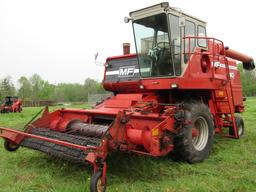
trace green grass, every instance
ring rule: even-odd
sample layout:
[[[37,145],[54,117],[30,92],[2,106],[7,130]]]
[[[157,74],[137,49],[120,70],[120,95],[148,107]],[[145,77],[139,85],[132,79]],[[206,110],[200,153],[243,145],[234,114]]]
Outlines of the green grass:
[[[134,154],[116,153],[110,155],[108,159],[108,191],[113,192],[126,192],[152,192],[179,192],[193,191],[204,192],[232,191],[233,192],[256,191],[256,133],[255,129],[256,125],[256,98],[249,98],[246,102],[246,111],[243,115],[246,127],[246,132],[243,138],[239,140],[224,138],[216,136],[213,150],[209,158],[202,163],[190,165],[190,164],[172,161],[169,157],[155,159],[155,158],[140,156]],[[24,148],[20,148],[17,152],[13,153],[5,151],[3,147],[0,147],[0,192],[35,192],[75,192],[88,191],[91,172],[91,168],[68,163],[64,161],[57,160],[42,153]],[[19,114],[0,114],[0,125],[20,128],[26,124],[40,108],[24,108],[23,112]],[[75,106],[76,107],[86,107],[85,105]],[[0,145],[4,145],[2,139]]]

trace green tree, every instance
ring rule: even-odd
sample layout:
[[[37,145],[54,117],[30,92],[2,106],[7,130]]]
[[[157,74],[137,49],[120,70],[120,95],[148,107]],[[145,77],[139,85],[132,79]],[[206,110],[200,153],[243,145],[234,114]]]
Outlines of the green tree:
[[[90,78],[87,78],[84,82],[83,89],[84,87],[86,101],[88,101],[88,93],[93,94],[102,93],[106,93],[106,92],[103,87],[102,84]]]
[[[38,96],[40,100],[55,100],[54,97],[56,86],[52,84],[51,85],[48,81],[44,81],[41,89]]]
[[[56,100],[61,101],[85,101],[84,90],[82,85],[77,83],[72,84],[70,83],[60,83],[62,84],[58,84],[56,88],[56,92],[55,94]]]
[[[39,100],[39,96],[41,91],[43,88],[44,81],[43,80],[38,74],[35,74],[31,76],[29,80],[31,84],[32,90],[32,100]]]
[[[32,91],[32,87],[31,82],[25,77],[23,76],[19,78],[18,81],[19,88],[18,91],[18,96],[23,99],[31,99]]]
[[[238,69],[240,73],[240,79],[241,77],[243,92],[244,96],[255,96],[256,94],[256,78],[254,69],[253,71],[244,70],[242,66],[242,64],[238,64]]]
[[[14,96],[16,94],[16,90],[14,85],[12,81],[10,76],[8,76],[4,78],[0,83],[0,90],[1,96],[2,98],[6,96]]]

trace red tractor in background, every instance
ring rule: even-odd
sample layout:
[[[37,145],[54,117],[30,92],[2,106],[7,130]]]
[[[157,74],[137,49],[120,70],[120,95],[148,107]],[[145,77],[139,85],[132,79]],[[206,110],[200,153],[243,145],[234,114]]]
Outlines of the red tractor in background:
[[[6,96],[1,106],[1,113],[16,112],[21,112],[22,110],[22,100],[20,99],[16,96]]]
[[[200,162],[208,157],[213,147],[214,134],[237,139],[244,134],[244,123],[242,118],[234,114],[244,112],[244,101],[239,71],[235,60],[241,61],[245,70],[253,70],[255,66],[252,58],[225,47],[223,41],[206,36],[206,22],[171,7],[166,2],[129,13],[131,18],[126,18],[125,22],[132,21],[136,46],[136,54],[130,54],[129,46],[124,47],[125,52],[122,56],[111,57],[106,60],[103,84],[105,89],[115,94],[92,109],[85,110],[71,109],[60,109],[50,113],[46,107],[40,118],[32,121],[25,126],[24,131],[18,131],[10,128],[0,127],[0,136],[5,139],[5,148],[9,151],[15,151],[20,146],[31,148],[61,158],[81,163],[89,162],[93,167],[94,173],[91,179],[90,192],[106,191],[107,158],[108,154],[117,150],[155,157],[165,156],[171,154],[183,161],[194,163]]]

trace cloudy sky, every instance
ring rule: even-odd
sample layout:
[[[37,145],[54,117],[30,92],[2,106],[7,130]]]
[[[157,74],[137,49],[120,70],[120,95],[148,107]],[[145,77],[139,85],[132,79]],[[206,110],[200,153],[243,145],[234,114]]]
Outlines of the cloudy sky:
[[[33,73],[37,73],[44,79],[52,83],[67,82],[76,82],[81,83],[88,77],[101,80],[103,73],[103,68],[94,64],[94,54],[99,51],[99,60],[104,61],[107,57],[122,54],[122,42],[131,42],[133,52],[134,47],[131,24],[124,24],[123,19],[131,11],[162,2],[155,0],[109,0],[105,1],[67,0],[0,0],[0,79],[8,75],[12,75],[14,82],[22,75],[30,77]],[[251,0],[226,1],[222,0],[207,1],[203,0],[173,0],[169,2],[173,7],[177,7],[190,14],[200,18],[208,22],[208,36],[215,37],[223,40],[225,44],[232,48],[252,56],[256,59],[256,33],[255,16],[256,2]]]

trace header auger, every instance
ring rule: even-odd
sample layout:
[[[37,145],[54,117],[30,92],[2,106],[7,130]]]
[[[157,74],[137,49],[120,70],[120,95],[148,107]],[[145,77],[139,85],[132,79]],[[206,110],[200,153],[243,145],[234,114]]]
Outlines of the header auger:
[[[69,109],[61,109],[50,113],[46,107],[41,117],[27,125],[24,132],[2,127],[0,129],[0,136],[5,139],[5,146],[7,150],[14,151],[20,146],[31,148],[65,159],[82,163],[89,162],[93,167],[94,173],[91,180],[90,191],[106,191],[107,155],[113,151],[118,150],[156,157],[165,156],[171,153],[180,159],[192,163],[202,162],[211,152],[213,145],[214,134],[239,139],[244,133],[244,123],[242,118],[233,113],[242,113],[244,109],[241,81],[237,65],[233,59],[243,62],[243,67],[248,70],[253,70],[255,66],[252,58],[224,46],[224,43],[220,40],[206,36],[206,23],[201,20],[173,8],[167,2],[156,5],[135,11],[130,13],[130,18],[125,21],[132,21],[137,54],[129,54],[129,44],[125,44],[125,54],[117,57],[109,57],[106,61],[103,85],[106,90],[111,91],[115,94],[92,109],[85,110]]]

